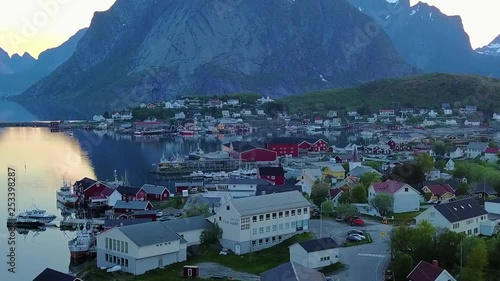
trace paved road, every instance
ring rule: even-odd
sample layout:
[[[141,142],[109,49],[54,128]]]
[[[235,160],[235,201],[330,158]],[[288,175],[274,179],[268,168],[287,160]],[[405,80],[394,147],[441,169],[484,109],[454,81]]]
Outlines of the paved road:
[[[261,277],[246,273],[238,272],[224,266],[222,266],[216,263],[204,262],[206,263],[200,263],[196,265],[200,267],[200,277],[207,279],[214,275],[223,276],[232,276],[235,280],[246,281],[259,281]]]
[[[364,227],[352,227],[344,223],[340,223],[333,220],[323,220],[323,237],[331,236],[336,242],[340,244],[344,242],[349,229],[360,229],[365,230],[372,236],[373,243],[356,246],[341,248],[339,255],[340,261],[347,266],[346,270],[340,272],[330,276],[335,280],[346,281],[384,281],[383,275],[385,268],[390,258],[390,254],[389,247],[387,242],[388,234],[392,227],[384,224],[368,221]],[[310,220],[310,227],[311,231],[316,234],[316,237],[320,237],[320,220]],[[385,232],[385,237],[382,237],[382,232]]]

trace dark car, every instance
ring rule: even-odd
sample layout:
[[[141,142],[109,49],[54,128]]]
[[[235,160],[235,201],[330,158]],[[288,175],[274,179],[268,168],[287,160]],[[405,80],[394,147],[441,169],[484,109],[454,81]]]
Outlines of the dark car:
[[[362,231],[358,230],[350,230],[349,232],[348,230],[348,235],[355,234],[361,235],[365,235],[366,234]]]
[[[346,241],[351,242],[359,242],[363,240],[363,239],[357,236],[348,236],[346,239]]]

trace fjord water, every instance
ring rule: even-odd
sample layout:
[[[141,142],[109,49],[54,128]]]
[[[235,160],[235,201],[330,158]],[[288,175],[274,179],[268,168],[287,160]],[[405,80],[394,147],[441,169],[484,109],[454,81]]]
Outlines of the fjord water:
[[[84,177],[112,180],[115,169],[120,178],[126,173],[131,185],[140,186],[145,183],[163,183],[150,173],[152,163],[158,163],[163,152],[166,157],[178,154],[182,155],[196,149],[198,145],[207,152],[214,151],[220,147],[220,141],[216,138],[192,139],[188,140],[171,138],[164,139],[152,138],[135,138],[131,136],[121,136],[113,133],[73,131],[73,137],[64,132],[51,133],[47,128],[0,128],[0,280],[24,281],[31,280],[47,267],[70,273],[70,258],[67,242],[75,233],[61,231],[57,228],[49,228],[37,233],[31,231],[24,234],[15,231],[15,273],[7,272],[10,267],[7,263],[10,250],[8,243],[9,232],[5,225],[8,215],[7,203],[8,167],[15,168],[16,212],[35,206],[55,215],[62,220],[61,211],[57,207],[55,192],[60,188],[63,179],[73,182]],[[3,121],[22,121],[39,120],[38,117],[20,107],[11,104],[1,110]],[[10,108],[7,114],[5,108]]]

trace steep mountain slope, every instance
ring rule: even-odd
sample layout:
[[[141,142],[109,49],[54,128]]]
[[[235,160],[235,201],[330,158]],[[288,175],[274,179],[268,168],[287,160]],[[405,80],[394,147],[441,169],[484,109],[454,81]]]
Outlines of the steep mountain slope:
[[[476,52],[480,54],[494,56],[500,56],[500,35],[494,39],[490,44],[481,48],[476,49]]]
[[[375,79],[408,75],[417,72],[402,60],[392,46],[389,38],[384,33],[372,40],[367,45],[356,48],[356,52],[347,52],[345,46],[353,46],[356,35],[356,27],[368,23],[370,19],[344,1],[332,0],[215,0],[211,1],[199,0],[178,1],[174,0],[152,1],[142,0],[132,1],[118,0],[109,11],[95,14],[89,29],[72,57],[49,76],[28,89],[20,98],[29,99],[43,99],[68,102],[105,102],[116,105],[113,101],[124,100],[131,102],[155,100],[178,94],[210,94],[234,92],[257,92],[279,96],[326,88],[350,86]]]
[[[37,81],[49,74],[70,57],[74,52],[79,41],[85,33],[87,29],[82,29],[70,38],[64,43],[57,47],[45,51],[40,54],[37,61],[30,55],[25,53],[22,57],[16,54],[11,58],[4,52],[0,48],[0,96],[12,95],[19,94]]]
[[[428,72],[440,72],[473,74],[500,77],[500,59],[494,59],[477,53],[472,49],[469,38],[463,27],[461,18],[457,16],[448,16],[444,14],[437,8],[420,2],[411,8],[409,0],[346,0],[379,23],[390,36],[396,48],[403,58],[412,65]]]

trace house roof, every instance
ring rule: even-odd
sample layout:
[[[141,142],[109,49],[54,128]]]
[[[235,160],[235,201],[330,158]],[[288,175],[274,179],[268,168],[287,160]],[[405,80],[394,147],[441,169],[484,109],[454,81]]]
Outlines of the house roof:
[[[77,278],[73,276],[50,268],[46,268],[45,270],[41,272],[38,276],[33,279],[33,281],[73,281]]]
[[[238,212],[242,216],[246,216],[263,213],[295,208],[308,207],[310,206],[310,204],[299,191],[289,191],[289,192],[277,193],[266,195],[234,199],[231,202],[234,207]]]
[[[83,188],[83,190],[85,190],[95,183],[97,182],[97,181],[86,177],[81,180],[76,182],[76,184],[81,184]]]
[[[258,148],[263,149],[260,145],[254,142],[250,143],[246,142],[234,141],[236,142],[231,142],[223,145],[230,148],[232,145],[233,150],[239,152],[243,152],[251,150]]]
[[[498,154],[500,152],[500,148],[496,147],[487,147],[485,151],[485,153],[490,154]]]
[[[205,217],[203,216],[196,216],[194,217],[193,217],[164,221],[164,224],[172,230],[178,233],[183,232],[195,230],[205,229],[207,228],[209,223]]]
[[[133,187],[121,186],[120,186],[115,189],[121,194],[124,195],[137,195],[137,194],[140,190],[140,188]]]
[[[385,192],[393,194],[397,192],[399,190],[404,186],[407,184],[405,183],[392,180],[386,180],[388,181],[375,183],[372,184],[374,188],[375,192]]]
[[[139,247],[161,243],[174,241],[178,240],[182,241],[186,241],[175,232],[165,225],[164,222],[156,221],[152,222],[130,225],[116,228],[120,231],[130,239],[134,243]]]
[[[157,210],[135,210],[130,214],[135,215],[155,215],[157,214]]]
[[[380,176],[381,176],[381,173],[371,167],[365,166],[358,166],[349,171],[349,175],[356,177],[360,177],[364,175],[365,174],[373,172]]]
[[[297,191],[302,192],[302,187],[299,185],[257,185],[256,192],[256,196],[265,195],[267,194],[280,193],[292,191]]]
[[[485,151],[488,147],[488,143],[482,142],[471,142],[467,145],[467,149],[472,150],[476,150]]]
[[[324,237],[326,238],[322,238],[311,240],[299,242],[297,243],[305,250],[309,253],[314,252],[321,251],[329,249],[337,248],[341,247],[330,237]]]
[[[330,198],[334,198],[338,196],[342,191],[342,189],[338,188],[333,188],[329,190],[329,194]]]
[[[142,187],[143,190],[148,194],[154,194],[161,195],[164,191],[167,188],[163,186],[157,186],[149,184],[144,184]]]
[[[425,181],[423,184],[423,186],[425,186],[439,184],[447,184],[453,188],[455,190],[457,189],[460,183],[460,182],[458,179],[454,178],[446,180]]]
[[[117,200],[113,208],[116,209],[123,209],[138,210],[142,210],[146,209],[146,208],[149,203],[149,201],[133,201]]]
[[[451,223],[468,219],[487,214],[486,210],[478,204],[478,202],[472,198],[468,198],[446,203],[433,206],[436,210],[440,213]]]
[[[487,193],[489,195],[497,195],[498,193],[495,188],[488,184],[483,182],[484,183],[478,183],[471,185],[473,191],[474,189],[476,193],[483,192]]]
[[[284,168],[280,166],[278,167],[258,167],[259,175],[263,176],[284,176],[285,174]]]
[[[298,138],[290,137],[278,137],[277,138],[273,138],[267,142],[269,143],[267,144],[298,144],[301,142]]]
[[[441,196],[447,193],[449,193],[454,194],[455,192],[453,188],[448,184],[444,183],[440,183],[442,184],[437,184],[429,185],[425,186],[431,191],[432,194],[437,196]]]
[[[312,165],[317,166],[323,168],[327,167],[328,168],[333,172],[345,172],[345,170],[342,165],[334,163],[328,162],[313,162]]]
[[[444,269],[441,268],[424,261],[420,261],[418,265],[413,269],[407,277],[407,280],[412,281],[435,281],[444,270]]]
[[[264,272],[260,274],[260,280],[263,281],[326,281],[325,276],[321,273],[313,269],[308,268],[297,263],[292,262],[288,262],[271,269]]]
[[[107,187],[106,186],[100,194],[102,194],[104,196],[109,197],[115,190],[115,189]]]
[[[117,226],[124,226],[138,224],[142,223],[151,222],[151,219],[149,218],[141,218],[139,219],[105,219],[104,223],[104,227],[107,228],[109,228]]]

